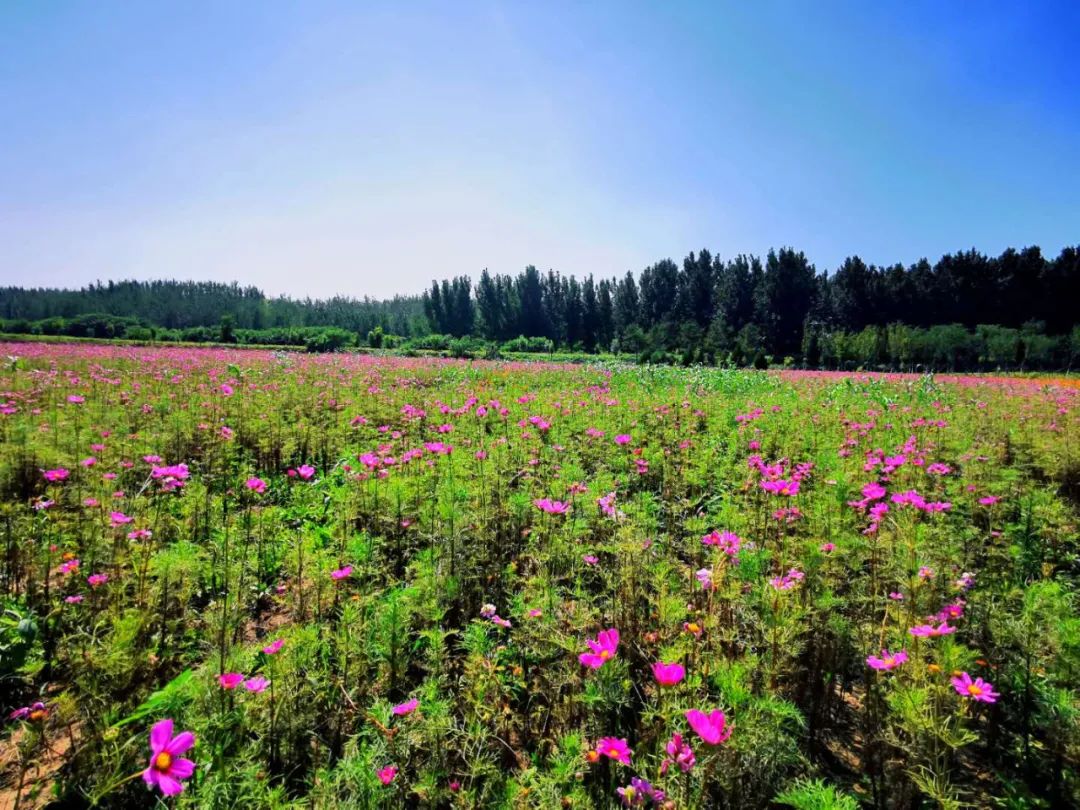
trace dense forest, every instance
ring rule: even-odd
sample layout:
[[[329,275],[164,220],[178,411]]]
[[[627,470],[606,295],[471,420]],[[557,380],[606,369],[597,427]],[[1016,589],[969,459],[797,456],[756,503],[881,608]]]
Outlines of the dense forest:
[[[78,290],[0,288],[0,314],[5,332],[302,345],[316,351],[352,345],[474,352],[565,350],[630,354],[651,361],[753,364],[783,363],[830,367],[1037,368],[1068,368],[1080,359],[1080,250],[1071,246],[1050,260],[1031,247],[990,257],[973,250],[946,255],[933,264],[924,259],[910,265],[877,266],[852,256],[832,273],[820,272],[803,253],[789,248],[725,260],[705,250],[687,255],[680,266],[669,258],[619,278],[577,278],[529,266],[515,276],[482,272],[476,282],[464,276],[434,282],[423,295],[386,301],[337,297],[324,301],[269,298],[256,288],[230,284],[164,281],[97,284]]]

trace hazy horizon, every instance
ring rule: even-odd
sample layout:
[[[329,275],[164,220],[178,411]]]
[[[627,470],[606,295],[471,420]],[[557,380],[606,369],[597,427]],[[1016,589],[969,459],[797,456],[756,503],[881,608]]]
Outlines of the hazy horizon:
[[[973,247],[990,254],[1037,243],[1048,257],[1080,239],[1079,69],[1069,50],[1080,20],[1076,5],[942,7],[928,2],[887,9],[846,2],[820,9],[773,2],[746,7],[549,4],[542,8],[490,3],[467,6],[326,3],[291,7],[254,4],[12,4],[0,11],[0,89],[8,116],[0,142],[0,284],[76,288],[95,281],[167,278],[230,281],[296,297],[419,295],[434,277],[519,272],[526,264],[576,275],[614,276],[705,247],[726,257],[790,245],[830,272],[850,253],[879,264],[913,261]]]

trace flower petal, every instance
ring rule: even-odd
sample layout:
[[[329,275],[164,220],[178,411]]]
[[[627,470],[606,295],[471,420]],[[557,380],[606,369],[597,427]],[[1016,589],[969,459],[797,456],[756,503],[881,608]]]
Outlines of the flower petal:
[[[165,750],[172,738],[173,728],[174,724],[172,719],[163,719],[154,725],[150,732],[150,746],[152,751],[156,754]]]
[[[183,753],[190,749],[195,743],[195,735],[190,731],[184,731],[178,735],[167,745],[166,750],[170,755],[175,756]]]

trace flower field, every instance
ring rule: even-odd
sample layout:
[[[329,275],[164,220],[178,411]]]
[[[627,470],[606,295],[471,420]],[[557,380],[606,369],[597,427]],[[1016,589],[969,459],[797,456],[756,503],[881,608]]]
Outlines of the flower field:
[[[0,558],[0,806],[253,808],[420,807],[1064,807],[1080,803],[1080,620],[1077,608],[1080,483],[1080,388],[1070,381],[498,363],[366,356],[20,343],[0,347],[0,474],[3,546]]]

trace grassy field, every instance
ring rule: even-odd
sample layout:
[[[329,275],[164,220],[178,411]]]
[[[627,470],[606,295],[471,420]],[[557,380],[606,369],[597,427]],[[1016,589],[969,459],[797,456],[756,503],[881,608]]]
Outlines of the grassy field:
[[[1080,615],[1077,610],[1080,485],[1080,388],[1071,379],[850,374],[440,359],[127,345],[5,343],[0,350],[0,476],[2,521],[0,664],[0,806],[253,808],[550,807],[1066,807],[1080,802]]]

